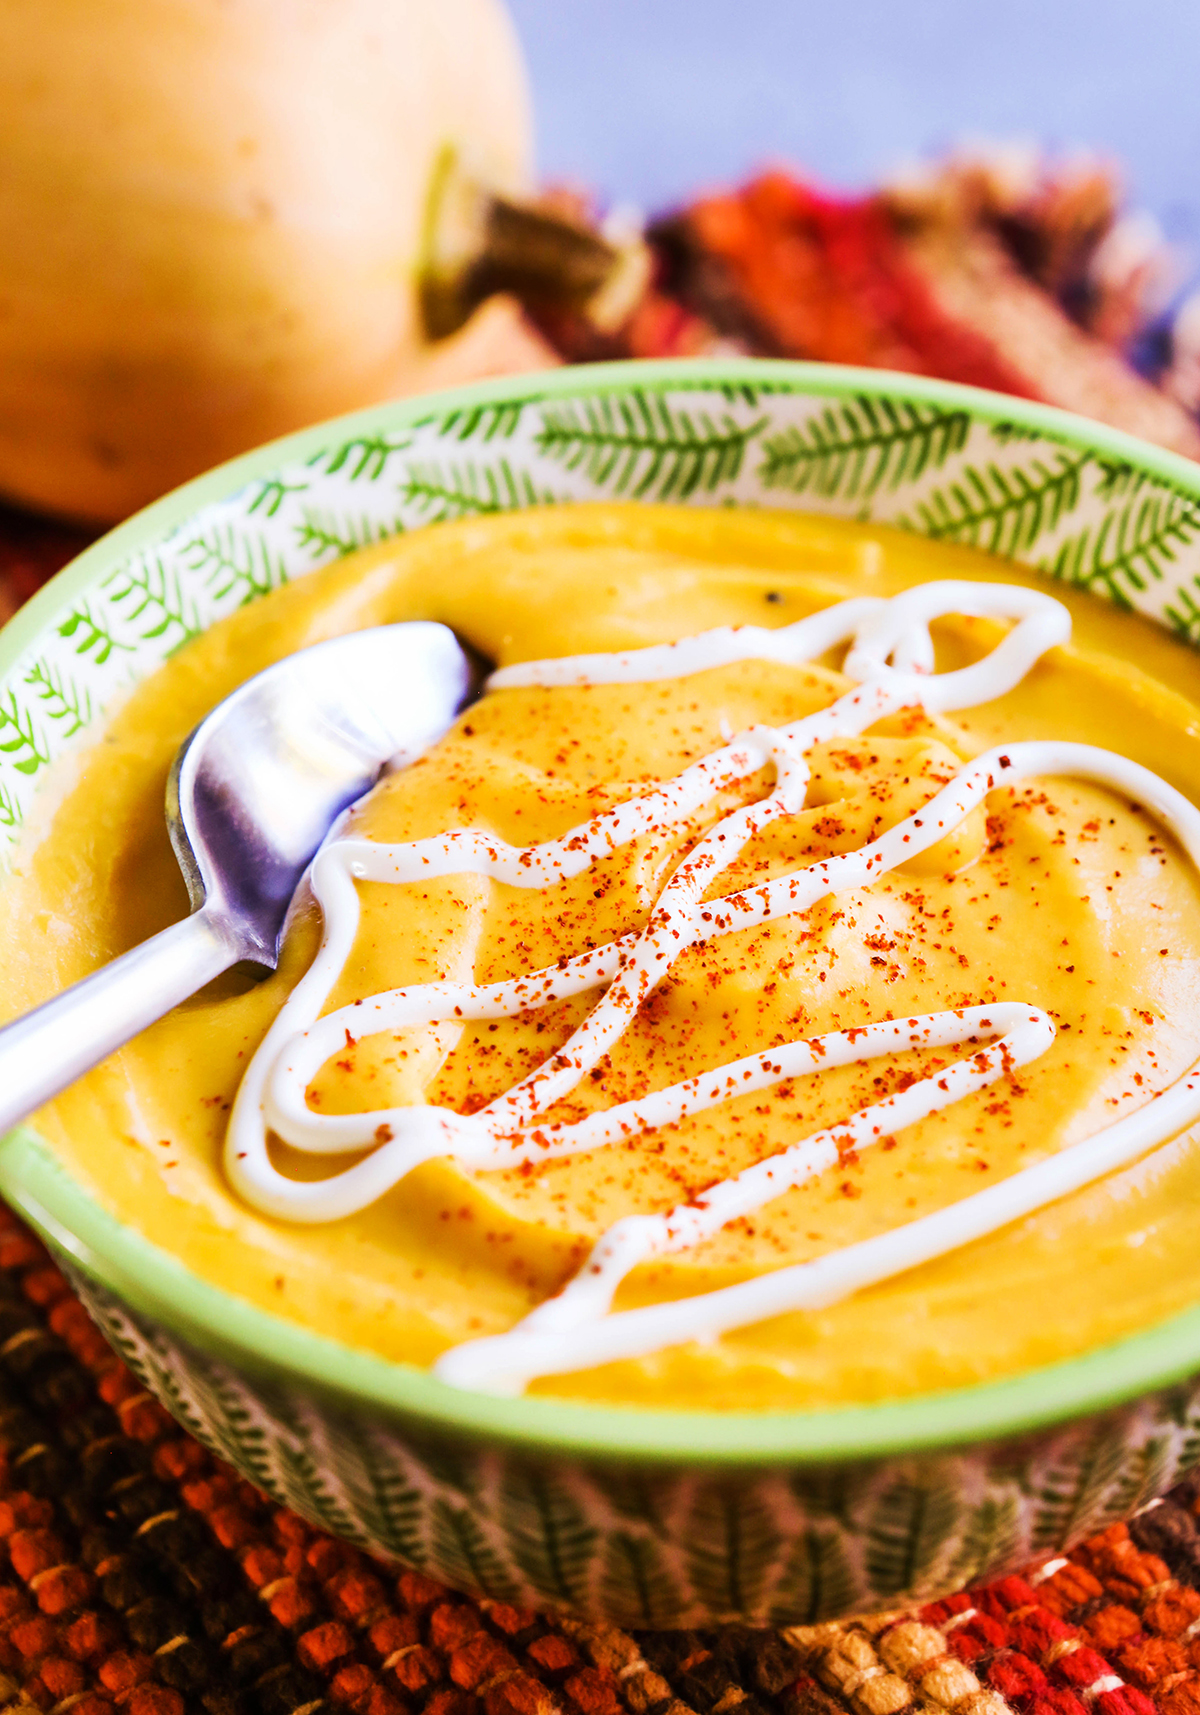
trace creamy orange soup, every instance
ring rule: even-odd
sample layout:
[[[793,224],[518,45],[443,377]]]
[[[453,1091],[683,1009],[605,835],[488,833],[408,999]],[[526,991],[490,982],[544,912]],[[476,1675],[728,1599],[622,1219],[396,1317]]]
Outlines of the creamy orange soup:
[[[618,1280],[612,1313],[700,1298],[878,1240],[1028,1172],[1147,1105],[1185,1073],[1200,1051],[1200,883],[1160,815],[1114,786],[1055,771],[997,784],[923,852],[856,886],[687,947],[596,1061],[529,1124],[551,1137],[755,1056],[768,1068],[751,1089],[570,1155],[530,1143],[505,1166],[437,1154],[352,1214],[302,1223],[256,1210],[222,1161],[230,1115],[245,1070],[314,958],[322,916],[309,894],[298,901],[278,972],[262,981],[234,972],[167,1017],[42,1111],[36,1125],[101,1203],[227,1290],[344,1342],[423,1366],[514,1327],[570,1281],[602,1236],[628,1216],[705,1210],[714,1188],[820,1134],[834,1139],[831,1162],[691,1243],[648,1254]],[[34,1004],[187,910],[163,824],[163,785],[175,747],[216,700],[275,658],[331,635],[404,618],[441,619],[500,665],[643,650],[725,627],[783,628],[836,603],[950,579],[1032,588],[1037,581],[987,556],[872,527],[799,516],[607,505],[558,509],[440,527],[359,553],[249,606],[190,645],[132,694],[79,764],[65,765],[0,897],[9,958],[0,981],[7,1015]],[[998,1377],[1102,1344],[1195,1302],[1200,1286],[1194,1227],[1200,1160],[1190,1127],[1136,1151],[1128,1163],[973,1240],[838,1298],[602,1361],[523,1376],[533,1392],[646,1405],[778,1409],[879,1399]],[[644,800],[742,735],[813,719],[855,690],[841,645],[802,662],[745,658],[633,682],[503,684],[488,692],[417,766],[386,778],[354,813],[347,835],[391,847],[474,828],[499,845],[529,850]],[[1102,746],[1200,802],[1199,676],[1193,655],[1144,622],[1057,587],[1075,622],[1072,642],[1046,649],[1004,695],[943,712],[911,704],[805,749],[800,797],[752,834],[700,897],[699,909],[854,852],[910,821],[992,747],[1048,740]],[[322,1013],[437,980],[482,991],[647,930],[673,873],[718,827],[778,789],[778,763],[760,759],[679,815],[657,814],[573,875],[530,888],[464,869],[422,881],[358,880],[358,929]],[[586,1028],[611,979],[513,1011],[346,1034],[299,1087],[305,1112],[321,1117],[410,1110],[483,1115]],[[988,1050],[1000,1031],[979,1012],[957,1046],[908,1039],[853,1061],[774,1076],[769,1055],[892,1022],[1016,1003],[1046,1019],[1044,1047],[918,1121],[851,1138],[844,1122]],[[931,626],[939,675],[979,662],[1009,634],[1012,619],[949,613]],[[266,1160],[285,1181],[329,1180],[348,1159],[299,1152],[266,1127]],[[392,1139],[381,1125],[350,1164]]]

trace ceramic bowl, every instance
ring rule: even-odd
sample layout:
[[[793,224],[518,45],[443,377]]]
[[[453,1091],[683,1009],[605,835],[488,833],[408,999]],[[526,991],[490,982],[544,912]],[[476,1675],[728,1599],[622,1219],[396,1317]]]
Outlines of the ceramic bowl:
[[[1200,1307],[1098,1352],[983,1386],[858,1408],[755,1414],[601,1408],[540,1398],[501,1400],[455,1391],[422,1372],[317,1337],[191,1275],[147,1237],[120,1224],[67,1177],[34,1131],[24,1127],[0,1143],[0,1191],[49,1242],[110,1341],[183,1425],[275,1499],[328,1530],[472,1592],[646,1627],[728,1620],[798,1623],[929,1597],[1058,1549],[1147,1502],[1200,1458]],[[219,617],[365,542],[467,515],[597,498],[812,510],[890,523],[933,538],[975,544],[1147,614],[1189,641],[1200,642],[1200,467],[1077,417],[970,389],[888,373],[736,359],[577,368],[391,404],[309,430],[232,463],[164,499],[89,549],[18,614],[0,637],[0,824],[15,838],[50,761],[86,743],[107,702]]]

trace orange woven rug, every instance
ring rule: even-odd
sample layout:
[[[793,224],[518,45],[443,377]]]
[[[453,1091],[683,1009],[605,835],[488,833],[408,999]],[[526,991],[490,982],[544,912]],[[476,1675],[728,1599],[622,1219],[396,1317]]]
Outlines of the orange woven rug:
[[[1188,1485],[1063,1557],[916,1610],[784,1631],[620,1632],[461,1597],[415,1572],[378,1562],[277,1507],[179,1429],[109,1348],[37,1240],[0,1207],[0,1709],[67,1715],[399,1715],[909,1715],[1191,1715],[1200,1709],[1200,1485]]]

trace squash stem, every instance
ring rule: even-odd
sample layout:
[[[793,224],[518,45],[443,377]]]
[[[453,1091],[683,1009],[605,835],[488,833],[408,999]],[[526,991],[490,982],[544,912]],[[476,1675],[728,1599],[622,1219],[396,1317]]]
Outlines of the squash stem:
[[[433,340],[455,333],[485,299],[499,292],[509,293],[532,310],[560,309],[580,312],[604,332],[619,326],[635,306],[649,278],[649,256],[640,236],[616,243],[594,229],[546,205],[492,193],[455,171],[456,163],[443,165],[429,222],[419,289],[425,332]]]

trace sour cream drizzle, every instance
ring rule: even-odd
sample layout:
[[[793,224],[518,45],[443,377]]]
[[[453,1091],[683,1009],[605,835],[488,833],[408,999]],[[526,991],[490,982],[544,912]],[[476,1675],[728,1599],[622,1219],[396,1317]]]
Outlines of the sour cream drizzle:
[[[1050,1158],[933,1214],[852,1246],[726,1288],[642,1309],[613,1311],[613,1295],[630,1270],[647,1259],[694,1245],[840,1160],[984,1087],[1047,1050],[1056,1031],[1044,1011],[1015,1001],[941,1012],[803,1039],[744,1058],[570,1124],[541,1118],[607,1054],[685,948],[812,908],[818,901],[864,887],[945,838],[994,788],[1043,775],[1069,775],[1102,784],[1151,810],[1200,869],[1200,811],[1155,774],[1109,751],[1071,743],[1033,742],[993,749],[967,765],[919,810],[866,846],[717,899],[704,898],[754,835],[804,806],[812,745],[855,736],[906,706],[942,713],[995,699],[1014,687],[1046,650],[1070,639],[1069,613],[1048,595],[1015,586],[938,582],[886,599],[851,599],[782,629],[728,628],[641,650],[523,663],[494,673],[488,688],[653,682],[753,658],[798,665],[848,643],[842,672],[857,684],[828,708],[783,728],[754,727],[652,791],[542,844],[520,849],[471,828],[394,846],[337,836],[315,858],[309,881],[325,922],[321,947],[250,1063],[231,1115],[224,1163],[233,1188],[262,1213],[293,1222],[332,1222],[371,1204],[425,1160],[451,1155],[477,1169],[497,1169],[589,1151],[793,1077],[916,1048],[967,1047],[954,1063],[661,1214],[626,1216],[604,1233],[570,1283],[506,1333],[460,1344],[441,1357],[434,1372],[453,1385],[515,1395],[537,1376],[564,1373],[719,1334],[788,1310],[817,1308],[970,1242],[1120,1167],[1200,1117],[1200,1062],[1142,1108]],[[721,819],[672,872],[644,929],[555,966],[484,986],[437,981],[391,990],[319,1016],[352,950],[359,919],[357,880],[400,884],[467,872],[526,888],[550,888],[657,826],[684,819],[769,764],[774,790]],[[567,1043],[524,1079],[472,1116],[429,1104],[327,1116],[310,1109],[305,1091],[318,1069],[350,1039],[434,1022],[507,1018],[597,987],[603,994]],[[959,671],[934,674],[929,622],[950,613],[996,616],[1017,622],[987,657]],[[270,1162],[268,1132],[304,1152],[371,1154],[321,1181],[292,1181]]]

